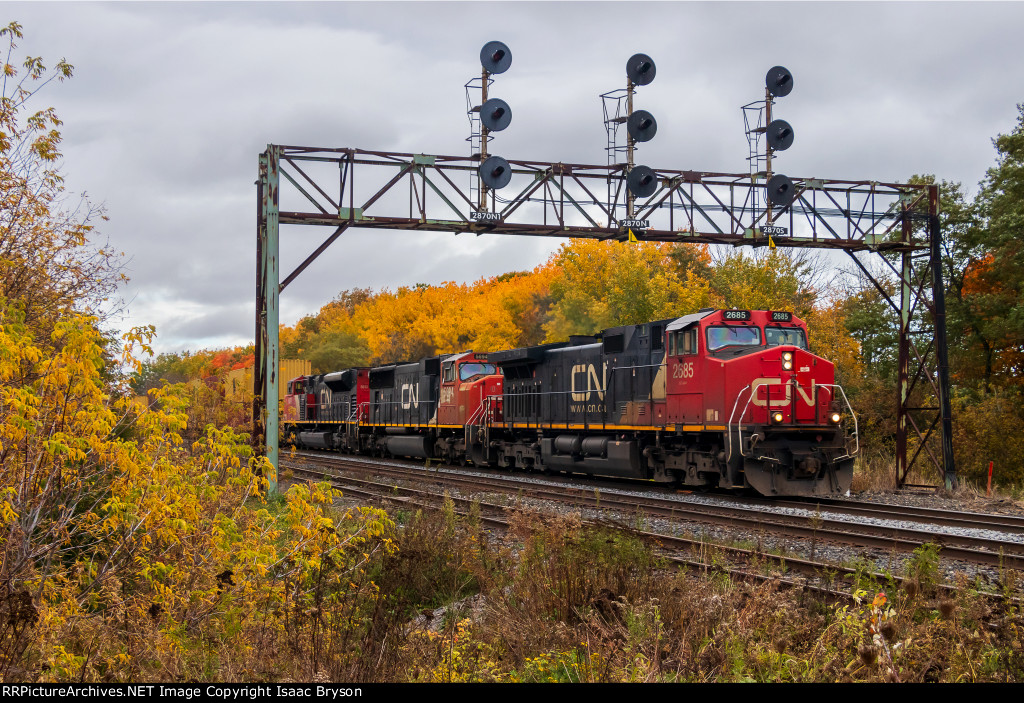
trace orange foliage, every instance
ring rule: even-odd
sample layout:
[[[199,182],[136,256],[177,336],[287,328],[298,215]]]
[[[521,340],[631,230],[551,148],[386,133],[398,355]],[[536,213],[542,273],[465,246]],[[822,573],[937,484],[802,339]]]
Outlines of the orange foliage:
[[[447,282],[439,286],[403,287],[394,292],[385,290],[369,301],[356,307],[349,323],[368,346],[373,361],[392,361],[400,359],[415,359],[425,355],[470,350],[485,352],[539,343],[550,282],[555,274],[554,268],[546,264],[527,274],[514,274],[478,280],[471,285]]]
[[[989,323],[998,323],[986,325],[990,331],[989,340],[994,349],[992,353],[992,371],[995,377],[1001,378],[1006,385],[1018,386],[1024,383],[1024,350],[1018,344],[1011,326],[1001,327],[991,313],[987,315],[975,307],[975,312]],[[1000,299],[1014,296],[1012,289],[1008,288],[995,271],[995,257],[991,252],[980,259],[970,264],[965,272],[962,292],[965,299]],[[975,348],[981,354],[981,345],[976,343]],[[972,370],[964,369],[969,374]]]
[[[860,346],[848,331],[842,301],[837,301],[826,307],[813,307],[803,320],[807,323],[809,334],[809,345],[814,353],[836,364],[837,382],[841,384],[849,383],[853,379],[859,379],[863,374],[864,368],[860,353]]]
[[[963,289],[962,289],[964,296],[977,295],[990,291],[994,282],[990,280],[990,275],[994,259],[993,254],[989,253],[979,260],[971,263],[967,268],[964,275]]]
[[[363,289],[348,291],[291,327],[281,327],[282,358],[308,358],[317,373],[351,366],[415,360],[430,355],[468,351],[487,352],[563,340],[572,334],[591,334],[607,327],[681,316],[709,306],[740,305],[798,311],[808,319],[814,349],[851,375],[860,375],[859,346],[847,331],[840,306],[814,306],[814,291],[802,281],[806,266],[777,254],[761,260],[732,256],[714,265],[707,245],[675,245],[647,242],[634,245],[578,239],[567,242],[542,265],[529,272],[515,272],[468,283],[447,282],[436,286],[422,284],[374,293]]]

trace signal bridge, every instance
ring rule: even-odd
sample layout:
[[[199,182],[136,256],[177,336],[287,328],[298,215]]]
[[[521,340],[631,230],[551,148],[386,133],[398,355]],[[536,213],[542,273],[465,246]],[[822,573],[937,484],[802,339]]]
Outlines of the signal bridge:
[[[631,237],[646,241],[830,249],[847,253],[888,304],[899,328],[896,453],[898,483],[902,486],[917,461],[932,463],[948,487],[955,484],[939,218],[939,190],[935,185],[787,176],[773,172],[773,155],[792,146],[795,132],[788,122],[771,118],[774,99],[790,94],[793,77],[784,67],[772,67],[766,76],[765,99],[743,107],[751,153],[749,173],[727,173],[634,164],[636,145],[654,138],[658,126],[650,112],[633,110],[634,88],[650,84],[656,74],[653,59],[638,53],[627,61],[627,87],[602,95],[608,139],[608,164],[602,165],[507,159],[488,152],[491,135],[510,126],[512,110],[504,101],[487,97],[492,75],[509,70],[512,54],[502,42],[489,42],[481,52],[482,75],[466,84],[472,155],[464,156],[416,154],[345,148],[269,145],[259,158],[257,252],[254,436],[277,467],[278,413],[268,412],[264,398],[277,398],[279,294],[342,234],[351,230],[408,230],[626,241]],[[282,278],[279,269],[281,231],[294,226],[326,227],[332,230],[304,261]],[[898,295],[859,259],[857,252],[873,252],[897,286]],[[617,127],[627,124],[628,145],[617,145]]]

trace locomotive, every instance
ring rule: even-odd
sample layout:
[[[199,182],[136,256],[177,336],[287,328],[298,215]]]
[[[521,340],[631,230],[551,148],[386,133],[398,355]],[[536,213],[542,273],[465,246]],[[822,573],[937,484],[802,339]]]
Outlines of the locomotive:
[[[598,476],[628,477],[697,488],[751,489],[765,496],[822,496],[848,491],[857,452],[856,417],[835,377],[834,364],[809,352],[806,323],[788,312],[705,309],[683,317],[609,328],[594,336],[572,336],[569,341],[487,353],[461,352],[401,363],[296,378],[289,382],[282,425],[285,437],[301,447],[469,463],[479,467],[501,467]]]

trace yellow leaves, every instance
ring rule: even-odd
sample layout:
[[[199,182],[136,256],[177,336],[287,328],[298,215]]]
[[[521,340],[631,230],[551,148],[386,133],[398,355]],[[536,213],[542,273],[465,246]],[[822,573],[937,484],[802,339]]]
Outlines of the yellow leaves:
[[[337,302],[324,306],[316,317],[303,318],[295,327],[283,327],[281,331],[282,348],[286,355],[310,359],[316,371],[324,371],[377,361],[404,358],[412,359],[437,353],[469,349],[488,351],[539,343],[548,288],[555,272],[551,266],[542,266],[529,273],[515,273],[477,281],[472,284],[444,283],[438,286],[421,285],[370,295],[368,291],[344,292]]]
[[[0,524],[8,524],[18,518],[18,512],[14,507],[12,501],[16,499],[17,495],[17,490],[9,486],[3,489],[2,494],[3,498],[0,504]]]
[[[154,352],[152,348],[151,343],[156,334],[155,326],[151,325],[135,326],[120,337],[124,343],[122,355],[122,365],[128,366],[141,374],[143,362],[135,353],[136,346],[142,354],[152,357]]]
[[[817,354],[834,363],[840,376],[837,382],[843,383],[846,379],[859,377],[863,374],[864,366],[860,351],[860,346],[849,332],[846,323],[845,305],[841,301],[815,307],[806,315],[805,320],[808,326],[810,348]]]
[[[573,334],[591,334],[605,328],[625,324],[638,324],[687,314],[709,304],[711,300],[709,284],[691,271],[682,274],[672,258],[671,245],[643,242],[631,247],[623,247],[620,243],[585,240],[573,240],[562,246],[549,262],[559,273],[551,283],[552,305],[550,319],[544,326],[547,341],[561,341]]]

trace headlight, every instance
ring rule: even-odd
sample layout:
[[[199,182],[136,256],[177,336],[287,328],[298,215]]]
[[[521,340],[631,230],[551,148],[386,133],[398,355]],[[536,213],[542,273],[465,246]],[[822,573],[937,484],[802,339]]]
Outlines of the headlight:
[[[839,424],[841,420],[841,414],[836,412],[835,412],[830,415],[830,419],[832,423],[837,424]]]
[[[786,361],[791,362],[793,357],[792,358],[792,353],[787,351],[782,354],[782,357],[784,361]]]
[[[782,423],[784,418],[783,412],[774,412],[772,415],[772,420],[776,423]]]
[[[783,362],[783,366],[784,370],[791,370],[793,366],[792,361],[787,360]]]

